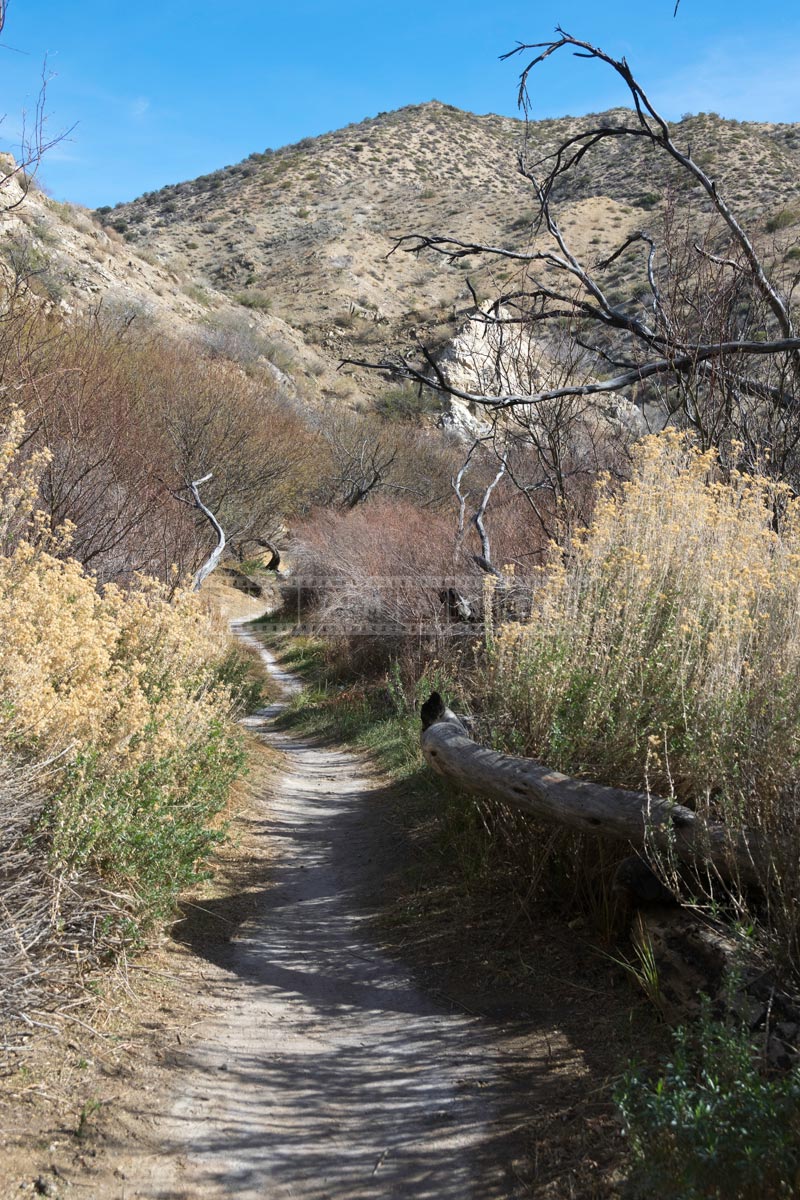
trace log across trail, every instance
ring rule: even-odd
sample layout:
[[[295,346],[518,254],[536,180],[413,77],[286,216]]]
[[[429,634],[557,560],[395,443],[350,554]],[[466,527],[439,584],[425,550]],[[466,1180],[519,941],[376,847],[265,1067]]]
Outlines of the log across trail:
[[[125,1197],[195,1200],[228,1197],[238,1200],[400,1200],[503,1200],[531,1193],[515,1183],[498,1138],[503,1049],[491,1022],[439,1005],[417,987],[403,967],[377,950],[354,892],[371,853],[362,836],[363,805],[379,787],[354,756],[271,728],[262,735],[284,752],[290,766],[264,816],[264,833],[276,850],[263,910],[226,948],[226,976],[212,1014],[176,1065],[174,1095],[159,1123],[160,1152],[126,1183]],[[257,644],[271,672],[288,691],[299,685],[279,670],[254,636],[240,627],[238,635]],[[281,706],[276,704],[259,717],[274,717]]]

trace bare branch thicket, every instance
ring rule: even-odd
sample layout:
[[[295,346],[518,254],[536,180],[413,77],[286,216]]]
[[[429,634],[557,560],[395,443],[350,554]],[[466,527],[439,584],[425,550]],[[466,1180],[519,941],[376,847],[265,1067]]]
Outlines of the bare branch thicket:
[[[338,411],[322,414],[315,424],[323,446],[322,456],[317,455],[317,487],[308,493],[312,503],[349,509],[374,499],[380,494],[413,499],[420,507],[437,509],[449,500],[449,481],[457,451],[450,443],[431,440],[404,422],[393,422],[382,417]]]
[[[563,49],[607,65],[626,85],[633,107],[630,117],[593,125],[569,136],[543,158],[534,160],[528,137],[518,157],[518,170],[532,188],[537,207],[528,250],[418,231],[399,237],[392,251],[439,254],[450,262],[469,257],[510,261],[519,267],[522,276],[490,305],[475,309],[471,319],[489,334],[518,332],[517,353],[531,356],[535,345],[547,364],[530,386],[501,386],[489,395],[454,383],[432,352],[421,346],[421,363],[399,355],[356,364],[439,390],[504,421],[517,421],[552,469],[545,471],[549,487],[563,487],[564,457],[547,444],[560,422],[553,419],[553,406],[575,405],[568,418],[576,430],[593,404],[632,398],[640,408],[659,407],[661,420],[681,420],[697,430],[701,440],[729,452],[734,442],[743,442],[745,464],[754,466],[766,448],[776,469],[800,479],[798,392],[800,381],[800,342],[793,313],[794,285],[783,285],[754,236],[750,236],[708,173],[688,149],[683,151],[626,62],[560,30],[553,41],[519,45],[505,57],[534,53],[521,72],[518,99],[528,121],[531,112],[528,85],[532,71]],[[657,152],[703,201],[703,219],[679,223],[674,198],[665,211],[662,246],[652,230],[635,230],[599,262],[588,264],[575,253],[553,210],[559,184],[597,148],[621,140]],[[620,303],[603,279],[609,268],[640,254],[641,285],[633,296]],[[534,480],[522,489],[535,496]],[[779,466],[772,454],[777,442]]]
[[[213,465],[213,482],[209,502],[225,527],[231,549],[242,558],[263,536],[272,539],[278,534],[288,509],[294,508],[311,474],[317,443],[307,429],[299,413],[279,396],[260,395],[258,389],[243,383],[235,404],[218,404],[219,371],[208,368],[193,395],[186,391],[164,395],[159,407],[176,475],[182,482],[204,474]]]

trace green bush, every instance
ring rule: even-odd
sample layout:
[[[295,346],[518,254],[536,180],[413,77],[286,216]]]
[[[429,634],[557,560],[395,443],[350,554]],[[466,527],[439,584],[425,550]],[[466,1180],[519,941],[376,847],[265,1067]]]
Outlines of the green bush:
[[[661,198],[658,193],[648,192],[640,195],[635,202],[635,203],[639,208],[650,209],[656,206]]]
[[[766,221],[765,226],[766,231],[771,233],[780,231],[800,221],[800,209],[796,208],[785,208],[776,213]]]
[[[695,1030],[678,1029],[674,1038],[674,1054],[656,1080],[633,1070],[626,1075],[614,1096],[623,1118],[634,1161],[631,1185],[634,1196],[667,1200],[774,1200],[795,1195],[800,1163],[800,1069],[776,1078],[767,1078],[758,1067],[747,1028],[733,1026],[712,1020],[706,1008]]]
[[[232,783],[244,768],[245,754],[241,739],[221,721],[213,725],[200,741],[179,747],[169,755],[147,759],[109,777],[97,770],[91,753],[70,764],[63,786],[54,798],[44,825],[52,827],[51,861],[54,869],[87,870],[122,889],[129,900],[119,912],[127,940],[135,939],[155,921],[169,915],[181,890],[205,876],[204,866],[213,847],[224,838],[224,827],[216,821]],[[111,914],[106,919],[107,935],[115,922]]]
[[[438,394],[429,389],[412,384],[407,384],[389,389],[375,400],[375,408],[384,418],[411,421],[423,415],[439,412],[441,407]]]
[[[236,294],[235,299],[239,304],[247,308],[265,311],[271,307],[272,301],[271,297],[263,290],[253,288]]]

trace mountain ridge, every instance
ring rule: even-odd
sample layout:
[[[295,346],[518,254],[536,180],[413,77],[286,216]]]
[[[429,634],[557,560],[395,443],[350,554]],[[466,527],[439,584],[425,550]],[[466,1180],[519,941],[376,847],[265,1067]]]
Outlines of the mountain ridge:
[[[620,107],[603,113],[530,122],[495,114],[475,115],[437,101],[401,108],[266,154],[258,154],[215,173],[149,193],[102,215],[135,246],[145,246],[161,263],[235,299],[245,309],[270,311],[295,330],[331,364],[345,357],[375,357],[393,350],[411,352],[418,339],[440,346],[452,339],[474,305],[467,276],[482,299],[499,293],[509,275],[502,262],[447,261],[438,256],[391,254],[397,238],[412,232],[438,233],[520,249],[530,246],[536,197],[517,169],[517,156],[524,148],[530,160],[550,155],[562,139],[586,128],[625,123],[635,115]],[[703,202],[671,164],[622,138],[608,140],[555,188],[553,196],[563,228],[583,262],[608,253],[635,229],[659,221],[663,195]],[[695,114],[673,126],[674,135],[717,180],[735,210],[756,228],[781,206],[800,209],[800,125],[728,122],[714,114]],[[382,385],[374,377],[356,372],[354,390],[373,397]],[[340,394],[343,388],[325,372],[327,394]]]
[[[535,196],[516,166],[523,148],[534,161],[552,153],[559,141],[586,128],[626,123],[632,115],[627,109],[529,122],[497,114],[474,115],[439,101],[407,106],[269,152],[255,153],[239,163],[94,212],[59,204],[33,189],[22,207],[7,215],[3,238],[25,238],[50,264],[52,302],[67,311],[101,302],[130,307],[245,363],[255,358],[268,362],[294,392],[311,403],[369,407],[387,393],[382,376],[358,369],[338,370],[342,358],[377,359],[394,352],[414,354],[421,341],[437,350],[453,344],[478,301],[498,295],[510,286],[512,271],[505,261],[392,253],[398,238],[411,232],[436,233],[523,250],[534,245]],[[555,188],[552,199],[564,233],[581,262],[599,262],[637,229],[648,228],[658,236],[665,200],[677,211],[692,208],[701,214],[706,200],[672,164],[621,138],[608,140]],[[748,227],[776,242],[776,254],[788,257],[800,224],[800,124],[741,123],[700,112],[672,126],[676,138],[718,180],[720,189]],[[603,283],[621,301],[634,292],[636,262],[623,256],[608,272]]]

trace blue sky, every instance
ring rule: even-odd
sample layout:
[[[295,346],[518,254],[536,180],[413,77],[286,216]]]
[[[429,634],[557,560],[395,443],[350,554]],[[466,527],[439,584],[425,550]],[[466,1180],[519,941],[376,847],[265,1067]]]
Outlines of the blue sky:
[[[33,108],[45,54],[52,74],[47,101],[50,134],[77,125],[68,138],[50,151],[42,170],[43,181],[56,197],[90,205],[107,204],[238,161],[253,151],[292,142],[386,110],[435,98],[473,111],[515,113],[517,63],[497,61],[517,40],[540,41],[558,24],[617,55],[626,55],[656,104],[670,118],[705,109],[741,119],[800,121],[800,7],[795,0],[682,0],[677,19],[672,17],[673,1],[501,0],[494,14],[486,0],[338,0],[160,0],[77,0],[9,0],[6,27],[0,38],[0,142],[13,148],[23,110]],[[625,101],[622,87],[596,65],[565,58],[548,63],[535,82],[534,117],[598,111]]]

